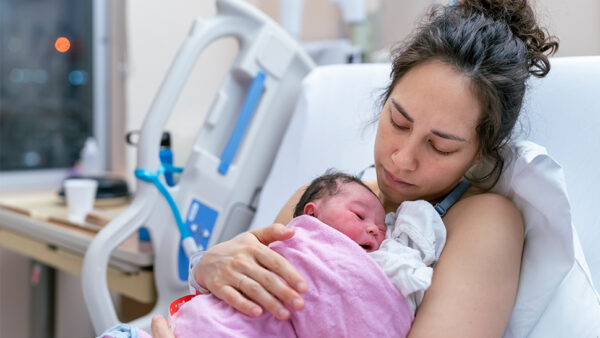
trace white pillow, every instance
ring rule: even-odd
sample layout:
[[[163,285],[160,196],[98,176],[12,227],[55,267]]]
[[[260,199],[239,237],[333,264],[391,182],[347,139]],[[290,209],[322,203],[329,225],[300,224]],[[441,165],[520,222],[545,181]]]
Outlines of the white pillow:
[[[564,176],[561,167],[547,155],[545,149],[530,142],[516,142],[506,155],[513,159],[506,168],[495,191],[512,199],[522,212],[526,226],[526,236],[519,289],[514,310],[505,334],[508,337],[521,337],[530,335],[535,337],[562,336],[577,337],[600,336],[600,299],[594,289],[576,233],[572,224],[569,204],[566,193]],[[361,64],[318,67],[305,79],[297,106],[259,200],[258,209],[251,227],[263,226],[271,223],[283,205],[294,191],[331,166],[354,174],[372,162],[373,152],[374,128],[364,128],[369,118],[374,116],[375,99],[389,79],[389,64]]]
[[[526,235],[518,294],[511,318],[505,333],[505,337],[594,337],[600,335],[600,298],[594,288],[588,268],[582,253],[576,231],[572,224],[570,207],[562,168],[548,155],[543,147],[528,141],[518,141],[510,146],[504,154],[509,162],[493,191],[508,197],[514,202],[521,212],[526,226]]]

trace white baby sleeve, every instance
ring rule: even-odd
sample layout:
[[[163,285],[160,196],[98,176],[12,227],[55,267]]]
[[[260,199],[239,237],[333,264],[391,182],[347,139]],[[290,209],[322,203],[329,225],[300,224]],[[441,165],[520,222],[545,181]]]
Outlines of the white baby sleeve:
[[[446,231],[441,218],[430,203],[421,200],[419,201],[408,201],[401,204],[396,213],[389,213],[386,218],[386,224],[391,225],[386,237],[378,251],[368,253],[380,266],[393,283],[406,298],[414,312],[421,302],[425,291],[430,285],[433,272],[432,267],[438,259],[446,240]]]

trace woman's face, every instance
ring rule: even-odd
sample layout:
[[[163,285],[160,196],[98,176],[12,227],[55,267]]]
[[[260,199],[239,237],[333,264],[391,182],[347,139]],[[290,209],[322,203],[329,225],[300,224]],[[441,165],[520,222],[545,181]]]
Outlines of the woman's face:
[[[386,210],[393,210],[401,201],[423,199],[434,203],[449,192],[461,179],[467,170],[478,161],[478,140],[476,128],[480,112],[479,103],[471,91],[469,79],[444,63],[437,61],[430,61],[414,67],[398,80],[383,108],[379,121],[375,144],[375,163],[378,183]]]

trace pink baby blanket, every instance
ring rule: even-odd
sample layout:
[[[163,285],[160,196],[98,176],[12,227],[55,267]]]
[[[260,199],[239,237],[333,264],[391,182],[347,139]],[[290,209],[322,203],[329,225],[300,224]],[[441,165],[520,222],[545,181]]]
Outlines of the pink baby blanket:
[[[178,312],[173,315],[172,320],[176,337],[376,337],[402,337],[407,335],[413,319],[413,314],[403,296],[392,284],[378,265],[366,253],[362,248],[343,234],[310,216],[301,216],[292,220],[288,226],[296,230],[295,235],[287,241],[271,243],[270,247],[286,258],[306,280],[309,290],[304,294],[305,308],[301,311],[291,311],[292,315],[290,321],[280,321],[265,311],[259,318],[251,318],[238,312],[212,295],[201,295],[184,304]]]

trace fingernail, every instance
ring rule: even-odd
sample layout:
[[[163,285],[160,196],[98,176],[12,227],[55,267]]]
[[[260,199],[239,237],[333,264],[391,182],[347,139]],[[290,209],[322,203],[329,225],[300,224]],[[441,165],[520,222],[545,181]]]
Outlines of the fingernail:
[[[284,308],[283,308],[278,311],[278,313],[280,318],[287,318],[290,314],[288,310]]]
[[[251,311],[252,316],[257,317],[261,315],[262,311],[260,307],[253,307]]]
[[[302,292],[306,291],[307,287],[306,283],[304,282],[298,282],[296,285],[296,290],[300,292]]]
[[[303,302],[301,298],[295,298],[292,303],[294,308],[297,310],[300,310],[302,308],[303,304]]]

